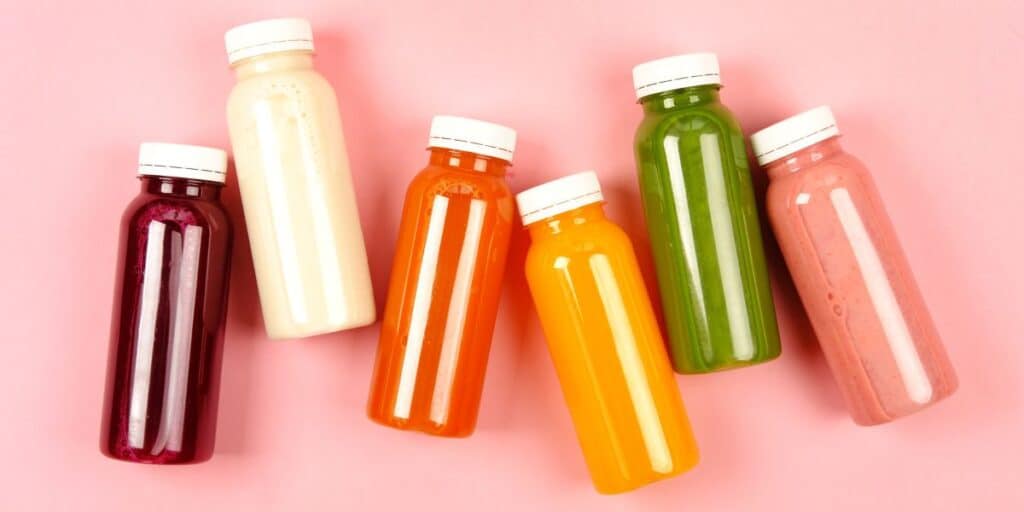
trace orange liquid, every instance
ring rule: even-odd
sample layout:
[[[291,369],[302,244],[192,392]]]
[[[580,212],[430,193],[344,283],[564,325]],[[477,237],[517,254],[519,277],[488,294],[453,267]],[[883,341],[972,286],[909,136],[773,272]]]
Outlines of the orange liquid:
[[[678,474],[694,466],[698,460],[697,448],[673,375],[668,356],[629,239],[622,230],[605,218],[600,204],[591,204],[529,225],[533,242],[527,257],[526,269],[527,279],[586,462],[596,489],[603,493],[622,492]]]
[[[514,212],[512,196],[503,178],[509,163],[468,153],[432,148],[430,165],[413,180],[407,192],[382,328],[368,407],[369,418],[388,426],[455,438],[470,435],[475,427],[496,314]]]

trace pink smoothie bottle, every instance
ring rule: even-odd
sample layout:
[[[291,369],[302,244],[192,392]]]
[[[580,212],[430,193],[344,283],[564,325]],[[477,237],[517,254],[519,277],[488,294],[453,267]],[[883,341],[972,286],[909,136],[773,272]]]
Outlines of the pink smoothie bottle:
[[[759,164],[765,167],[770,178],[767,209],[776,238],[822,348],[854,420],[861,425],[881,424],[917,411],[952,394],[957,389],[957,379],[870,174],[858,160],[843,151],[838,140],[839,132],[830,108],[819,106],[754,133],[750,139]]]

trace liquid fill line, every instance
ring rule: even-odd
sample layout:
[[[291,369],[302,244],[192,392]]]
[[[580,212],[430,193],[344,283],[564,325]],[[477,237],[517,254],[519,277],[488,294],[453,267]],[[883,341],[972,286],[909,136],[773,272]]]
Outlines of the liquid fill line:
[[[840,188],[830,191],[830,197],[859,267],[874,308],[878,316],[901,377],[911,399],[916,403],[923,404],[931,400],[933,391],[930,381],[918,354],[904,317],[876,248],[847,189]]]
[[[667,441],[638,349],[637,344],[624,301],[608,257],[602,254],[595,254],[590,257],[590,264],[595,280],[600,298],[609,322],[615,347],[651,466],[654,471],[662,474],[672,472],[673,464]]]
[[[293,322],[300,325],[308,322],[309,318],[301,272],[293,228],[292,216],[288,208],[288,187],[284,179],[285,171],[282,162],[282,154],[274,128],[276,124],[270,104],[257,102],[254,107],[258,137],[266,181],[267,196],[277,249],[280,260],[280,270]]]
[[[342,287],[345,277],[341,275],[336,242],[330,214],[324,194],[328,189],[323,182],[322,175],[316,170],[323,167],[318,165],[309,144],[296,144],[302,148],[307,194],[310,200],[309,204],[320,267],[322,273],[321,282],[328,322],[334,326],[340,326],[345,322],[346,303]],[[297,121],[300,140],[311,140],[315,138],[306,123]],[[294,113],[297,120],[300,117]]]
[[[442,344],[440,358],[431,405],[430,418],[436,424],[444,424],[448,418],[453,385],[464,332],[471,288],[475,275],[475,270],[487,204],[484,200],[472,199],[469,206],[469,213],[463,242],[458,261],[451,298],[449,304]]]
[[[133,358],[132,381],[130,392],[128,439],[129,446],[138,449],[144,447],[149,391],[151,377],[157,315],[160,299],[160,289],[162,280],[165,225],[157,221],[151,221],[148,226],[143,279],[137,326],[137,339]]]
[[[167,431],[168,410],[171,406],[168,402],[168,389],[171,378],[170,369],[178,310],[179,281],[181,272],[182,234],[172,230],[167,235],[169,242],[169,251],[165,250],[169,274],[167,278],[167,289],[166,293],[168,304],[168,331],[167,336],[168,342],[165,348],[165,377],[162,398],[163,402],[157,435],[150,450],[150,454],[158,454],[163,450],[167,442]]]
[[[684,174],[679,151],[679,136],[667,136],[664,140],[664,147],[668,169],[668,176],[673,200],[677,227],[683,247],[688,272],[694,284],[693,296],[699,310],[696,320],[699,332],[705,335],[700,337],[698,341],[704,354],[709,355],[713,353],[707,322],[707,315],[700,269],[698,262],[693,227],[691,220]]]
[[[187,396],[191,349],[193,341],[192,337],[198,280],[198,272],[203,228],[196,226],[186,226],[183,247],[179,249],[181,255],[173,308],[168,359],[169,364],[165,381],[165,406],[162,414],[160,428],[151,453],[156,456],[166,447],[169,451],[180,452],[183,444],[185,407]]]
[[[708,202],[714,241],[718,257],[727,315],[734,354],[738,360],[745,361],[752,359],[756,354],[750,326],[731,213],[729,206],[718,136],[714,134],[701,134],[699,138],[707,188]]]
[[[446,220],[449,201],[447,197],[436,195],[433,200],[431,213],[415,288],[409,328],[394,408],[394,417],[405,419],[409,418],[424,339],[427,321],[432,299],[438,257],[442,240],[443,230]]]

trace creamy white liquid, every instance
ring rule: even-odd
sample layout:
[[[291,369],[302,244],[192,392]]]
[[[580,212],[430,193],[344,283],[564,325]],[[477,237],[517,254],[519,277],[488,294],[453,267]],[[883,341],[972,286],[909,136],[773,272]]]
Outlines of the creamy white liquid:
[[[234,64],[239,80],[228,100],[228,123],[264,319],[270,338],[304,337],[374,323],[376,314],[366,255],[335,96],[328,82],[312,68],[312,56],[307,52],[289,52],[255,57]]]

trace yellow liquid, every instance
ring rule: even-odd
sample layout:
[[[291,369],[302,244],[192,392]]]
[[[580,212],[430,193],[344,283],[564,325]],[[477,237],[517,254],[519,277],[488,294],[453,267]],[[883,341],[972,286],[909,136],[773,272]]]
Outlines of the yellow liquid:
[[[686,471],[697,463],[699,454],[673,375],[665,347],[629,239],[622,230],[605,218],[600,204],[591,204],[529,225],[533,242],[527,257],[526,274],[561,385],[595,487],[602,493],[624,492]]]

